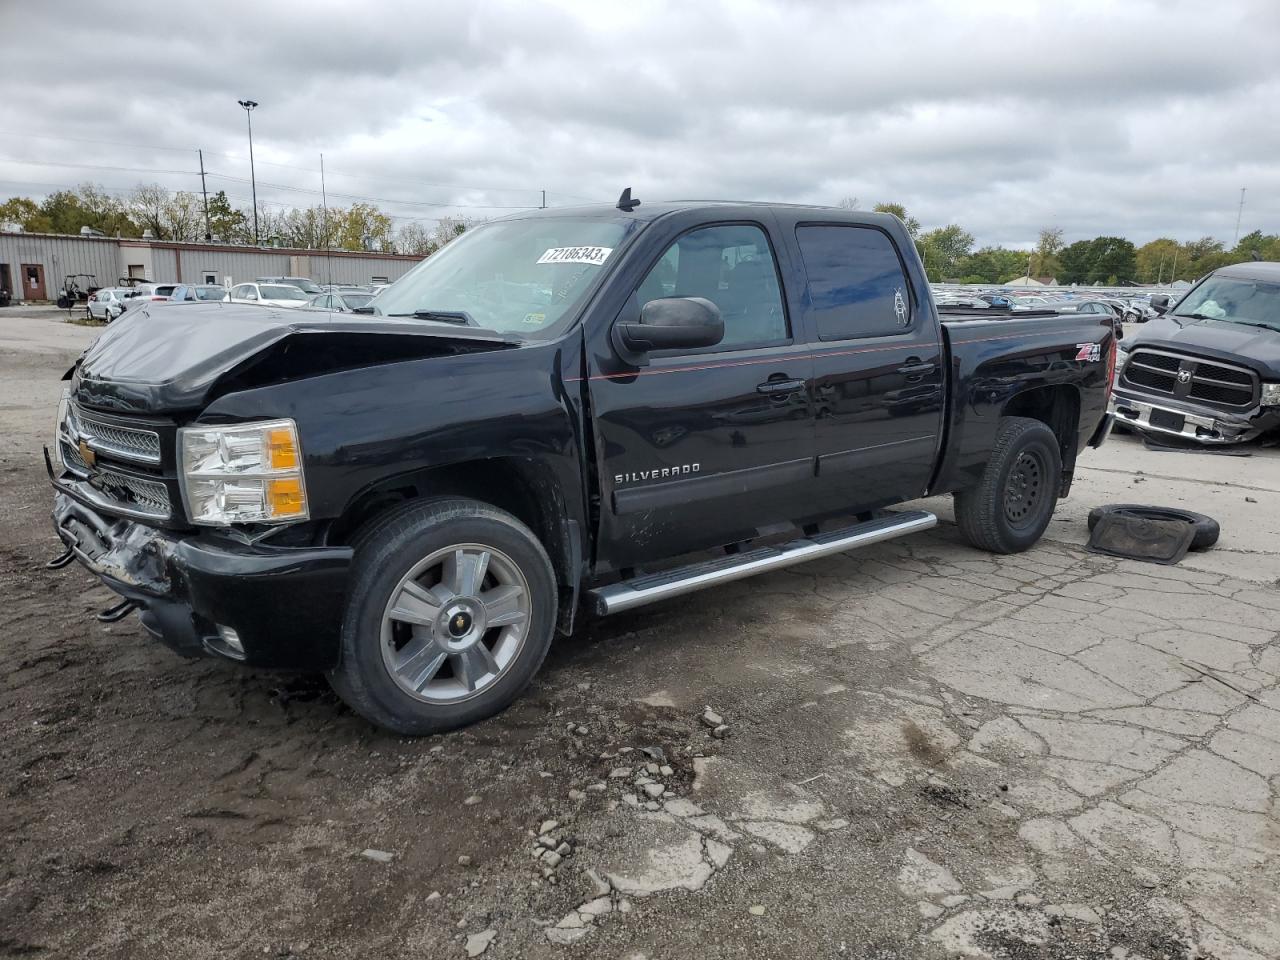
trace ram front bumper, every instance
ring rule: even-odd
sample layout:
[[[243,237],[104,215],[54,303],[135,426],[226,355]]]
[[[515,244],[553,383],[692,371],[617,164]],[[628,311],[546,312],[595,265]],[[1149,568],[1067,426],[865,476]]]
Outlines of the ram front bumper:
[[[55,531],[79,562],[113,591],[134,604],[147,631],[184,656],[219,656],[260,667],[321,671],[335,666],[352,550],[346,547],[276,547],[162,530],[126,519],[107,516],[57,489],[53,512]]]
[[[1177,437],[1205,444],[1230,444],[1250,441],[1271,430],[1280,428],[1280,407],[1258,407],[1238,414],[1225,412],[1202,406],[1161,400],[1157,401],[1117,389],[1112,396],[1109,408],[1117,423],[1153,436]]]

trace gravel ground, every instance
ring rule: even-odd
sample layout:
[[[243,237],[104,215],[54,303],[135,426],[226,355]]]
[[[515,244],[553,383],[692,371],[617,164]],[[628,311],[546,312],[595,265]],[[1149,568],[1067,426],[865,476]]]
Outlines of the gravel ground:
[[[1152,452],[1125,436],[1084,457],[1076,488],[1042,545],[1022,556],[995,558],[965,547],[950,522],[933,532],[587,625],[577,638],[559,643],[529,694],[504,715],[457,734],[415,741],[386,736],[350,714],[317,678],[241,671],[223,663],[182,661],[147,640],[134,621],[105,627],[91,618],[111,597],[79,568],[48,573],[41,564],[56,551],[38,448],[50,431],[60,374],[95,333],[61,323],[59,311],[0,311],[0,570],[7,661],[0,692],[0,955],[145,958],[254,956],[571,958],[1010,957],[1280,957],[1280,547],[1280,455],[1259,449],[1246,459]],[[1088,507],[1118,500],[1178,503],[1216,515],[1225,529],[1221,547],[1169,568],[1108,559],[1081,550]]]

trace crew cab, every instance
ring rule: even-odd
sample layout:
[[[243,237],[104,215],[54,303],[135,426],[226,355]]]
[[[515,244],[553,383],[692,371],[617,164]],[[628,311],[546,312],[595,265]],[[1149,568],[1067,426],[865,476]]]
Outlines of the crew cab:
[[[640,204],[625,192],[617,206],[534,211],[475,227],[408,273],[355,316],[223,304],[145,305],[114,324],[72,368],[51,455],[55,530],[68,549],[55,563],[81,562],[122,598],[107,619],[139,613],[143,626],[175,650],[266,667],[326,671],[334,688],[362,716],[400,734],[425,734],[472,722],[504,708],[532,680],[556,633],[571,633],[583,607],[603,616],[933,527],[937,517],[921,509],[884,509],[932,494],[954,493],[959,531],[978,548],[1007,554],[1033,546],[1071,485],[1077,453],[1104,440],[1116,336],[1109,318],[975,312],[941,319],[910,235],[891,215],[799,206],[695,203]]]
[[[1112,407],[1118,422],[1155,438],[1168,438],[1210,445],[1246,442],[1280,430],[1280,263],[1250,262],[1221,268],[1199,281],[1171,308],[1165,295],[1151,298],[1159,317],[1146,323],[1136,336],[1123,342]]]

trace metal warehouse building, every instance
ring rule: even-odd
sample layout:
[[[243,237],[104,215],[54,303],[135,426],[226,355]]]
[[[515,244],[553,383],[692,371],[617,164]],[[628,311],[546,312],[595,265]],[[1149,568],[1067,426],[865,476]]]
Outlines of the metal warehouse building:
[[[93,286],[116,286],[123,277],[161,282],[214,283],[229,285],[263,276],[300,276],[320,282],[365,284],[396,280],[423,258],[411,255],[240,246],[0,231],[0,288],[7,289],[15,301],[55,300],[66,276],[76,274],[94,275]]]

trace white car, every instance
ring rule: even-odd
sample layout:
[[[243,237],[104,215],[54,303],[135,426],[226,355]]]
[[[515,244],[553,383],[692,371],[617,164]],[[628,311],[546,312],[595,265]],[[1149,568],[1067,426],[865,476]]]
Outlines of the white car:
[[[301,308],[307,304],[309,295],[297,287],[286,284],[255,283],[238,284],[232,288],[227,299],[237,303],[248,303],[288,308]]]
[[[88,313],[91,318],[104,320],[109,323],[123,314],[129,303],[136,295],[134,289],[122,287],[101,288],[90,296],[87,303]]]

